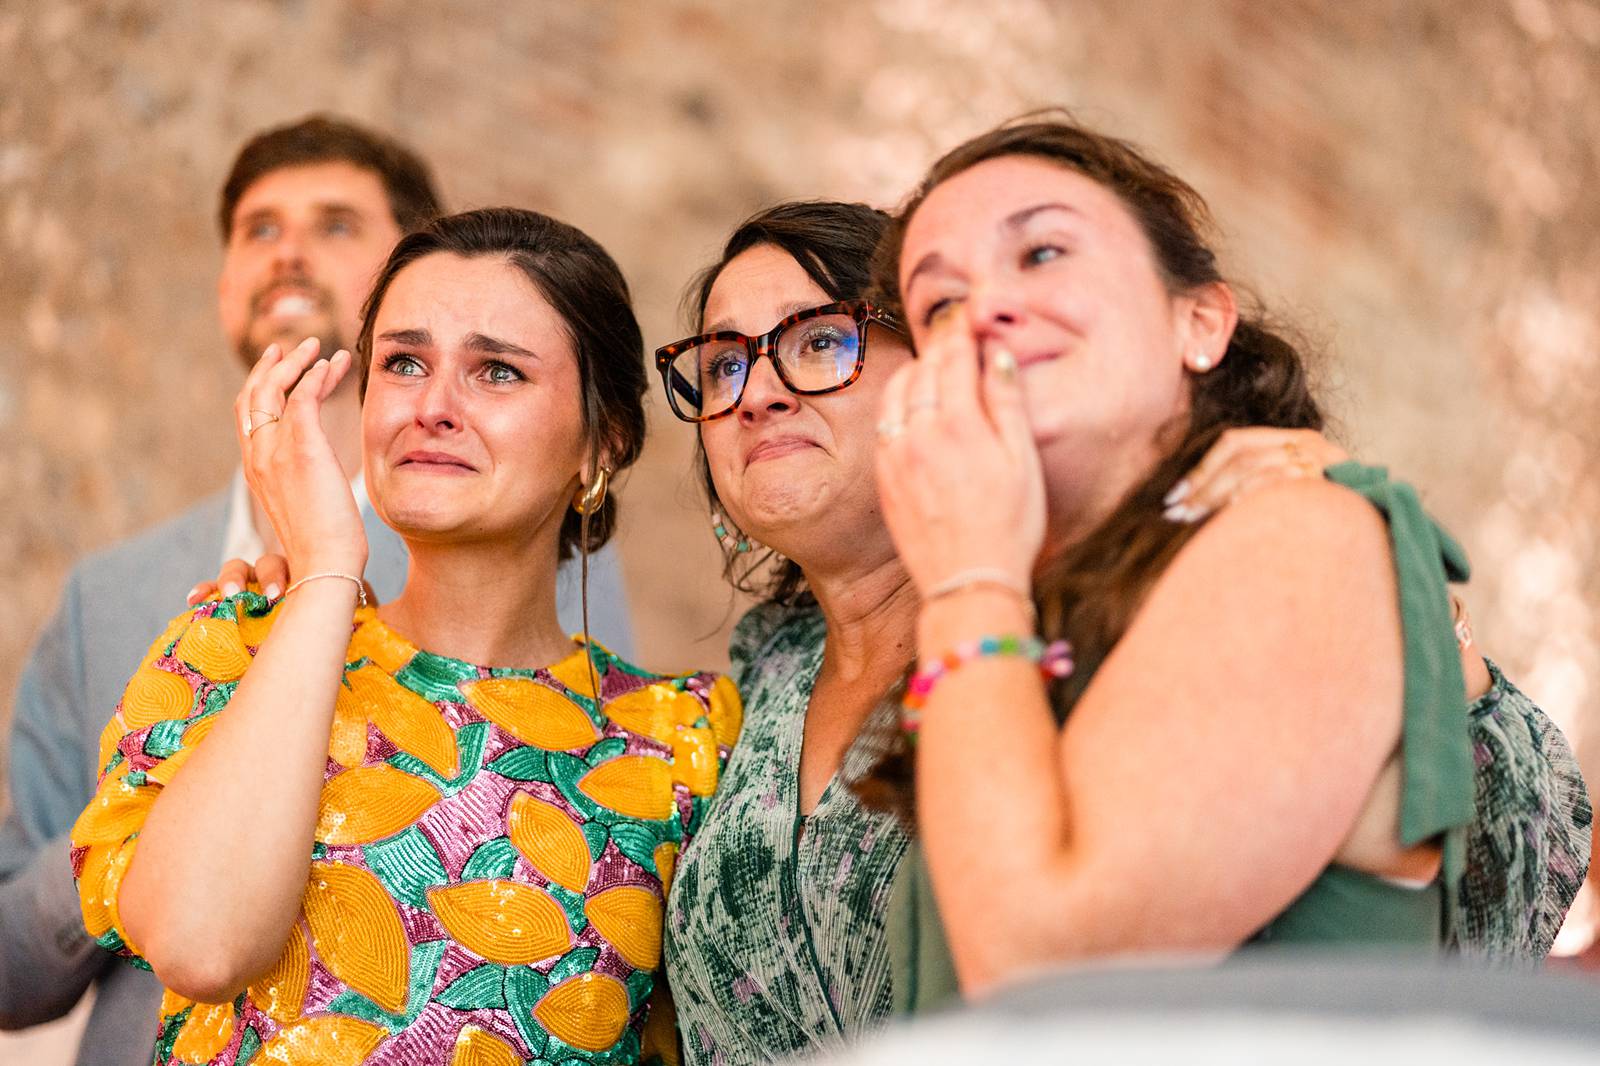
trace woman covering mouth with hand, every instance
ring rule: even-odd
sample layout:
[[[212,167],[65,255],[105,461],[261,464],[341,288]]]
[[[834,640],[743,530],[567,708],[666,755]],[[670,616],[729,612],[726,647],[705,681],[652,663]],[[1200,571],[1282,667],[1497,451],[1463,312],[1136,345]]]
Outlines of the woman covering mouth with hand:
[[[926,862],[908,862],[898,929],[917,978],[894,991],[911,1008],[984,991],[1042,968],[1098,957],[1180,952],[1219,956],[1250,942],[1351,943],[1428,950],[1450,943],[1540,958],[1587,864],[1587,803],[1559,733],[1472,653],[1464,657],[1473,695],[1490,690],[1470,713],[1445,582],[1466,577],[1461,551],[1382,470],[1350,464],[1261,487],[1203,523],[1172,522],[1186,471],[1229,429],[1321,426],[1298,351],[1240,306],[1205,240],[1206,208],[1195,190],[1124,143],[1063,121],[1022,121],[970,140],[936,163],[882,245],[880,284],[906,321],[921,358],[897,372],[886,393],[877,468],[887,524],[919,594],[918,665],[902,709],[915,743],[916,822]]]

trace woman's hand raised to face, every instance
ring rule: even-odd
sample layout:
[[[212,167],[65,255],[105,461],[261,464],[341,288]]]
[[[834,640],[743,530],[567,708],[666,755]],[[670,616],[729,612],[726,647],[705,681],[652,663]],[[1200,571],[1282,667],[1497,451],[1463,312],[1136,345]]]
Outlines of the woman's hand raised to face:
[[[342,349],[330,359],[318,359],[319,342],[313,337],[285,355],[279,345],[269,346],[248,376],[235,402],[236,423],[246,479],[254,496],[266,512],[284,550],[290,571],[298,577],[327,571],[361,577],[368,551],[364,528],[346,476],[321,425],[321,405],[350,369],[351,355]]]
[[[1003,579],[1021,592],[1030,588],[1033,565],[1041,549],[1045,530],[1045,491],[1039,455],[1025,410],[1014,357],[999,346],[989,348],[980,368],[980,352],[962,311],[950,312],[914,360],[898,370],[887,386],[879,427],[877,474],[885,519],[907,569],[924,597],[950,581],[981,574]]]

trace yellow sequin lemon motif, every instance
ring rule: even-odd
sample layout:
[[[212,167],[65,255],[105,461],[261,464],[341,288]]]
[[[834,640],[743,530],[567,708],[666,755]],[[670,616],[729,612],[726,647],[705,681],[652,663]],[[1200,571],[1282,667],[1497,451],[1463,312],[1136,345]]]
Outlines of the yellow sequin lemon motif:
[[[331,845],[366,844],[387,838],[411,825],[441,797],[437,789],[427,781],[384,764],[342,771],[325,784],[320,800],[316,839]]]
[[[187,718],[194,703],[195,693],[189,681],[177,674],[152,666],[144,666],[137,671],[125,690],[120,706],[120,717],[125,732],[134,732],[160,721],[171,719],[181,720]]]
[[[373,1024],[343,1015],[327,1015],[307,1019],[283,1028],[260,1048],[256,1062],[303,1065],[314,1063],[318,1066],[359,1066],[384,1038],[387,1031]]]
[[[661,899],[652,891],[643,887],[623,885],[601,892],[589,899],[585,906],[585,914],[604,938],[612,943],[627,962],[637,969],[651,971],[660,964],[663,914]]]
[[[141,829],[150,808],[159,794],[158,789],[130,784],[128,780],[130,764],[124,763],[102,779],[95,795],[76,821],[72,831],[74,846],[112,844],[120,843]]]
[[[220,1053],[230,1042],[235,1023],[235,1014],[231,1004],[209,1005],[197,1003],[176,1039],[172,1052],[172,1061],[187,1064],[207,1064]]]
[[[384,625],[376,620],[375,609],[368,608],[357,612],[358,627],[351,641],[348,654],[351,661],[367,657],[382,670],[391,674],[398,672],[417,654],[417,648]]]
[[[476,1026],[468,1024],[458,1034],[449,1066],[521,1066],[523,1059],[512,1046],[499,1038]]]
[[[572,1047],[591,1052],[603,1051],[614,1044],[628,1021],[628,995],[624,986],[614,978],[593,972],[575,976],[552,987],[534,1008],[535,1018],[552,1034]]]
[[[579,789],[592,800],[625,816],[654,820],[668,818],[674,811],[670,772],[666,761],[654,757],[624,755],[604,761],[585,774],[578,783]]]
[[[238,609],[237,624],[241,638],[247,646],[258,649],[264,642],[277,616],[280,603],[274,604],[267,614],[259,616],[251,615],[241,607]]]
[[[377,878],[370,872],[346,863],[313,862],[303,904],[314,950],[332,975],[390,1012],[399,1012],[405,1004],[410,956],[409,945],[396,907]],[[301,1057],[298,1062],[320,1061]]]
[[[124,849],[106,846],[92,848],[87,853],[79,875],[80,897],[87,931],[92,938],[98,938],[114,927],[112,908],[116,881],[121,877],[113,878],[112,869]],[[125,869],[126,861],[120,865]]]
[[[248,993],[251,1000],[280,1025],[287,1025],[300,1016],[309,985],[310,971],[309,951],[302,928],[297,924],[291,931],[289,940],[280,959],[268,973],[249,986]]]
[[[348,690],[341,688],[340,698],[349,699],[367,710],[372,722],[397,746],[420,760],[446,779],[453,778],[458,771],[458,755],[454,734],[432,702],[401,684],[377,667],[368,665],[347,675]]]
[[[664,985],[658,984],[651,998],[641,1040],[641,1061],[649,1061],[653,1058],[659,1058],[663,1066],[679,1066],[680,1061],[674,1004]]]
[[[222,683],[236,680],[243,675],[252,659],[234,621],[213,616],[198,618],[187,628],[174,649],[174,656],[213,682]]]
[[[617,697],[605,703],[605,714],[626,729],[665,743],[673,743],[683,724],[695,721],[702,714],[702,705],[693,695],[677,690],[670,685],[652,684]]]
[[[509,838],[514,846],[538,872],[550,880],[575,892],[582,892],[588,883],[591,864],[589,849],[582,833],[571,817],[562,810],[527,793],[517,793],[510,804],[508,822]]]
[[[520,677],[496,677],[463,684],[461,689],[469,704],[495,725],[524,743],[550,751],[565,751],[590,745],[598,738],[598,732],[588,714],[564,695],[533,679]]]
[[[561,906],[542,890],[517,882],[495,879],[430,889],[428,897],[432,910],[453,938],[486,960],[503,965],[521,965],[546,959],[566,950],[572,942],[571,930]]]
[[[713,794],[717,786],[720,762],[716,739],[711,729],[705,726],[684,727],[672,740],[673,755],[672,774],[674,779],[686,785],[693,795],[708,797]]]
[[[592,675],[590,659],[579,651],[549,668],[550,674],[564,686],[573,692],[589,698],[595,698],[594,677],[601,672],[597,665]]]
[[[672,842],[665,842],[654,848],[653,857],[664,894],[670,887],[678,850],[677,845]]]
[[[168,654],[172,644],[190,623],[192,615],[187,612],[176,617],[170,621],[161,635],[151,646],[141,662],[141,667],[152,665],[159,659]]]
[[[736,741],[742,728],[742,700],[733,682],[727,676],[719,676],[711,686],[707,716],[718,743],[731,748]]]

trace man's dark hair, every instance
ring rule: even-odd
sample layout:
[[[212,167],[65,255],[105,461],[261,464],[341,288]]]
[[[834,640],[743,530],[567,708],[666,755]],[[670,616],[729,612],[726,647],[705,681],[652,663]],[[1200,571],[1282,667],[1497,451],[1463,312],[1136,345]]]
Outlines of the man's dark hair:
[[[230,240],[234,210],[247,189],[266,174],[287,167],[343,162],[375,173],[383,183],[395,222],[405,234],[418,230],[443,212],[429,168],[417,154],[386,136],[344,120],[324,115],[313,115],[292,124],[267,130],[255,136],[240,150],[222,190],[218,219],[224,243]]]

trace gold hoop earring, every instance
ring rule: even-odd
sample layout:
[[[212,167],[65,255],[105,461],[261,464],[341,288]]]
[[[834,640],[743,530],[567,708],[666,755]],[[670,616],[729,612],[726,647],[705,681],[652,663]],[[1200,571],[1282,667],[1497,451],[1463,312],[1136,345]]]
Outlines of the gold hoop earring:
[[[607,494],[609,479],[612,472],[610,468],[602,466],[597,472],[594,480],[590,485],[583,487],[573,501],[572,508],[581,515],[593,515],[603,506]]]

